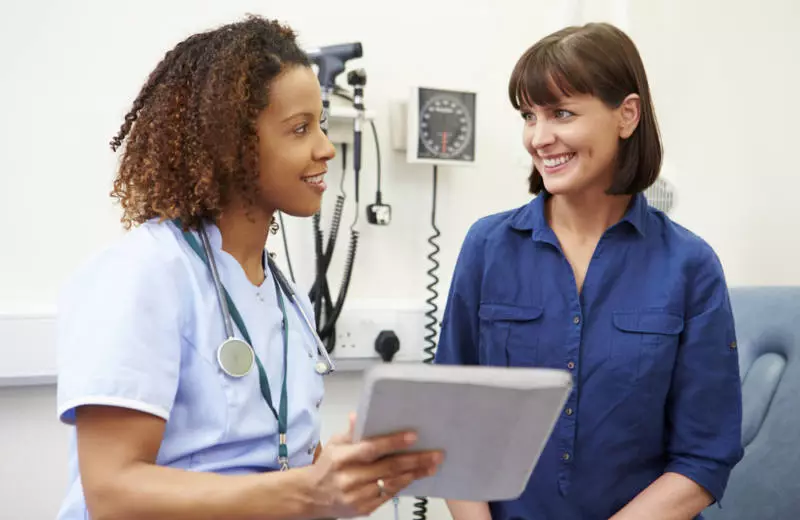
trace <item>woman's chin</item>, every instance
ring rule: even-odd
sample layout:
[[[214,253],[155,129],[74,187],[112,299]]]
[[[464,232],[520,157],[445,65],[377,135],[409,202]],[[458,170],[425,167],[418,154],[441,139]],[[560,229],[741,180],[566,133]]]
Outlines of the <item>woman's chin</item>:
[[[573,180],[567,177],[553,177],[543,176],[542,178],[545,189],[552,195],[561,195],[571,193],[575,191],[579,188]]]
[[[320,211],[321,207],[321,203],[311,203],[306,205],[300,206],[295,206],[279,209],[283,214],[293,217],[300,218],[305,218],[312,217]]]

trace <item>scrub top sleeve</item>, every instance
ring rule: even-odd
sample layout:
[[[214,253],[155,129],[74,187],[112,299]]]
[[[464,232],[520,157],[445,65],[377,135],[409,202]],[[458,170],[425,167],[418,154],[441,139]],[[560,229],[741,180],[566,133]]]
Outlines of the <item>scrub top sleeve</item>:
[[[720,262],[708,246],[689,278],[691,284],[689,305],[677,357],[667,406],[669,462],[666,471],[681,474],[694,481],[708,491],[716,503],[721,500],[731,471],[743,455],[741,440],[742,406],[741,389],[734,320],[727,287]]]
[[[181,266],[179,261],[162,258],[154,244],[138,238],[125,244],[145,247],[120,247],[106,253],[83,270],[63,293],[60,299],[57,332],[58,372],[57,404],[59,419],[68,424],[74,424],[76,408],[82,405],[104,405],[128,408],[152,414],[167,420],[173,404],[178,384],[181,360],[181,305],[175,267]]]
[[[442,318],[440,335],[435,358],[435,364],[466,365],[479,365],[479,313],[480,292],[483,268],[483,260],[485,237],[485,221],[478,221],[469,230],[458,255]]]

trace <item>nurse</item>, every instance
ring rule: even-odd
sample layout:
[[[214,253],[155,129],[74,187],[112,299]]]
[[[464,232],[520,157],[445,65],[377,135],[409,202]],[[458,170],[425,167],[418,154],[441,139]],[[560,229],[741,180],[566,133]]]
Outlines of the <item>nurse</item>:
[[[285,280],[263,251],[276,210],[295,216],[312,216],[320,207],[327,164],[335,151],[322,130],[321,94],[317,78],[290,28],[254,16],[241,22],[192,36],[167,53],[144,84],[111,147],[116,150],[126,140],[113,192],[124,212],[122,219],[129,232],[86,264],[65,287],[60,302],[58,333],[58,415],[63,422],[73,426],[69,486],[59,519],[186,519],[225,518],[304,519],[365,516],[416,479],[435,473],[442,454],[391,455],[414,444],[413,433],[352,443],[351,432],[334,437],[323,449],[320,443],[320,405],[323,398],[323,376],[333,368],[307,320],[314,323],[310,303]]]
[[[635,45],[623,32],[605,23],[566,28],[542,39],[521,56],[509,80],[510,101],[524,121],[523,144],[533,158],[528,190],[537,197],[523,207],[482,218],[470,228],[460,252],[448,298],[436,359],[437,363],[552,368],[569,371],[575,380],[573,390],[523,494],[516,500],[486,504],[450,502],[454,520],[647,520],[699,518],[704,508],[722,499],[730,472],[742,456],[741,435],[742,406],[734,324],[724,273],[717,255],[706,242],[649,205],[642,192],[658,178],[663,153],[646,74]]]

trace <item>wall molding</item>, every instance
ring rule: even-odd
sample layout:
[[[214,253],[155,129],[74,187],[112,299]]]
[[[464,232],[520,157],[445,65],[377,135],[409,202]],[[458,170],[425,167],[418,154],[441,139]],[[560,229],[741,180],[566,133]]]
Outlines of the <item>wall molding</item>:
[[[57,364],[55,338],[56,340],[56,312],[40,312],[38,313],[0,313],[0,350],[2,357],[0,364],[0,387],[51,385],[56,384]]]

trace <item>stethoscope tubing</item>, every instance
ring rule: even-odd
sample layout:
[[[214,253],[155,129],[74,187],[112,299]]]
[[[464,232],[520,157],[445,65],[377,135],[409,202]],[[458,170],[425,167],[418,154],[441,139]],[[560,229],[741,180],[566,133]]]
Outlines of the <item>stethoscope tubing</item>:
[[[223,320],[227,339],[234,339],[234,333],[230,310],[229,310],[225,296],[222,290],[222,284],[208,237],[204,229],[201,226],[200,233],[201,240],[206,255],[209,260],[210,269],[218,300],[223,316]]]
[[[328,368],[328,374],[334,370],[334,365],[328,353],[326,348],[318,334],[313,324],[301,305],[297,300],[295,293],[288,281],[269,255],[267,255],[267,260],[270,270],[277,279],[279,284],[289,298],[308,328],[311,332],[317,346],[318,353],[322,355],[325,363]]]
[[[313,324],[296,298],[296,294],[292,288],[270,256],[266,254],[267,262],[270,273],[275,276],[280,288],[287,296],[305,323],[309,331],[311,332],[317,346],[318,353],[322,355],[324,359],[325,371],[317,370],[323,376],[331,373],[335,370],[335,366]],[[227,339],[235,338],[234,334],[231,315],[222,288],[222,283],[217,268],[210,242],[204,228],[200,227],[199,231],[203,249],[209,261],[209,266],[222,314]]]

